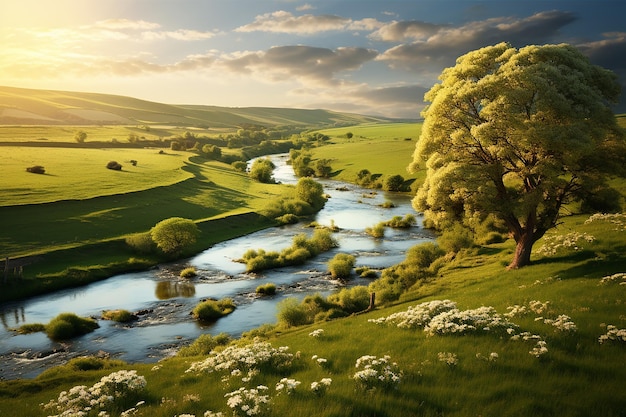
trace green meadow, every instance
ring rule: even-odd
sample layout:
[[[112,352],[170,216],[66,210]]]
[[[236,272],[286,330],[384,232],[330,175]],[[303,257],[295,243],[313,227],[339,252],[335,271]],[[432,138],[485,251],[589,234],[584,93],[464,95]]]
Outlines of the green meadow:
[[[554,256],[536,256],[534,265],[514,271],[504,271],[514,247],[509,241],[466,251],[444,267],[437,277],[416,283],[397,303],[364,314],[298,328],[264,328],[250,332],[236,343],[241,347],[267,340],[274,348],[289,347],[286,351],[294,355],[291,365],[281,368],[266,367],[246,382],[233,371],[189,371],[193,364],[204,360],[207,355],[175,357],[153,364],[125,364],[114,360],[78,359],[45,372],[36,379],[0,382],[0,413],[14,416],[47,416],[55,410],[43,410],[40,405],[57,399],[60,392],[78,385],[92,386],[102,377],[118,370],[134,370],[146,380],[146,387],[122,409],[132,408],[137,401],[145,401],[135,411],[138,416],[168,417],[186,414],[202,417],[207,410],[231,415],[225,395],[243,387],[265,386],[269,401],[264,415],[284,416],[293,415],[344,416],[596,416],[622,416],[626,405],[622,384],[626,376],[626,346],[623,341],[599,341],[611,324],[623,330],[626,326],[623,306],[626,298],[624,279],[608,280],[603,278],[623,271],[624,231],[605,221],[584,222],[589,216],[571,216],[553,234],[566,234],[573,230],[593,234],[598,239],[577,250],[566,250]],[[492,307],[501,316],[520,306],[543,305],[546,309],[511,315],[507,320],[514,324],[516,334],[532,334],[545,342],[546,351],[538,356],[532,353],[537,340],[514,340],[511,335],[496,329],[458,334],[428,334],[420,328],[404,329],[391,324],[380,325],[370,321],[406,311],[409,307],[433,300],[451,300],[462,310]],[[382,358],[387,354],[401,375],[400,382],[390,387],[364,391],[354,381],[356,360],[366,355]],[[563,330],[545,321],[566,315],[575,327]],[[275,388],[285,377],[301,383],[289,394]],[[323,394],[313,392],[309,384],[329,377],[332,381]]]
[[[358,172],[366,168],[372,175],[383,176],[400,175],[406,180],[414,180],[412,187],[416,186],[424,179],[424,173],[407,173],[407,168],[411,162],[414,149],[421,130],[421,123],[397,123],[393,124],[369,124],[340,128],[324,129],[319,132],[327,135],[331,138],[332,146],[324,146],[312,149],[313,158],[324,159],[329,159],[333,170],[333,178],[349,182],[354,182]],[[347,133],[352,133],[352,138],[347,138]]]
[[[243,369],[197,371],[209,351],[193,356],[177,355],[157,363],[129,364],[113,359],[78,358],[29,380],[0,381],[0,416],[28,417],[60,414],[63,410],[43,409],[42,404],[58,400],[60,392],[82,385],[90,387],[112,372],[132,370],[145,379],[145,386],[106,409],[114,417],[122,414],[153,417],[238,415],[251,414],[228,399],[240,388],[268,387],[260,391],[270,402],[261,404],[258,415],[275,416],[297,415],[327,417],[350,416],[625,416],[626,400],[622,386],[626,377],[626,280],[626,227],[624,216],[589,221],[589,214],[573,213],[535,245],[536,250],[553,238],[579,232],[594,236],[593,241],[560,249],[549,255],[533,254],[533,264],[518,270],[506,271],[515,247],[512,240],[466,249],[447,261],[435,276],[419,280],[397,301],[360,314],[306,326],[268,325],[248,332],[229,346],[216,347],[215,353],[267,342],[292,354],[289,364],[281,367],[278,360]],[[104,278],[122,270],[147,268],[163,259],[130,251],[123,240],[131,234],[146,232],[161,219],[176,216],[194,219],[202,235],[190,253],[229,238],[276,224],[262,215],[270,202],[291,192],[288,186],[258,183],[224,163],[206,159],[194,153],[161,148],[75,147],[73,136],[78,127],[9,127],[2,133],[0,223],[0,254],[37,260],[25,266],[21,290],[13,286],[3,288],[2,300]],[[414,188],[421,182],[423,173],[406,173],[420,130],[420,123],[372,124],[321,129],[331,139],[323,146],[311,148],[312,158],[331,159],[334,178],[352,182],[363,168],[378,176],[402,175]],[[451,334],[372,322],[433,300],[452,300],[461,312],[489,307],[510,324],[511,334],[495,327]],[[365,356],[390,359],[397,381],[365,391],[356,382],[357,360]],[[85,127],[89,138],[122,139],[137,127]],[[47,169],[44,175],[26,173],[26,166],[41,165]],[[122,171],[111,171],[104,167],[112,159],[124,165]],[[327,378],[331,380],[324,390],[314,392],[310,386]],[[278,387],[287,377],[295,387],[291,394]],[[160,136],[153,127],[145,134],[166,137],[183,132],[176,129]],[[625,194],[624,179],[614,178],[612,182]],[[65,141],[65,147],[39,145]],[[99,415],[96,406],[88,416]],[[626,128],[626,117],[617,118]],[[19,146],[33,140],[37,145]]]

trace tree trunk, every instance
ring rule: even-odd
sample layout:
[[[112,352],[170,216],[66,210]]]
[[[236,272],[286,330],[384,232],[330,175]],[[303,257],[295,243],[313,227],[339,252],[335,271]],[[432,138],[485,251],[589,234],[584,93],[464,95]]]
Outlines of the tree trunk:
[[[525,231],[520,237],[517,241],[514,257],[512,261],[507,268],[509,270],[513,269],[517,269],[530,264],[530,258],[533,245],[535,241],[532,231]]]

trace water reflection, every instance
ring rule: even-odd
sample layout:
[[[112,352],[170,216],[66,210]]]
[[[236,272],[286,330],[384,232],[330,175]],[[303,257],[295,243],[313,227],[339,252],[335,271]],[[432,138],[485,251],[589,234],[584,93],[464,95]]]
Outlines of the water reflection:
[[[156,283],[155,296],[160,300],[165,300],[173,298],[183,297],[188,298],[195,296],[196,291],[195,286],[193,283],[185,281],[160,281]]]

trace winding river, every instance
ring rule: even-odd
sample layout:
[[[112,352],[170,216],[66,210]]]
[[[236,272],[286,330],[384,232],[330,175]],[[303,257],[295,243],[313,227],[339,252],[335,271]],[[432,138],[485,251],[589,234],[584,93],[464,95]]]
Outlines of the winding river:
[[[276,323],[277,304],[288,297],[302,297],[318,292],[326,296],[346,284],[331,280],[326,271],[326,262],[338,252],[351,253],[357,257],[357,265],[381,269],[402,261],[409,247],[433,237],[421,227],[421,219],[418,215],[418,226],[405,230],[386,229],[385,239],[374,239],[365,233],[365,228],[398,215],[414,213],[408,195],[397,193],[378,192],[331,180],[323,180],[325,191],[331,197],[314,220],[321,225],[336,224],[341,230],[334,234],[340,245],[337,249],[320,255],[303,265],[276,269],[253,275],[245,273],[245,265],[235,262],[247,249],[279,250],[291,245],[293,236],[299,233],[312,234],[312,229],[303,224],[268,229],[215,245],[194,257],[181,262],[163,265],[150,271],[123,274],[79,288],[65,290],[0,306],[0,379],[32,378],[48,368],[80,355],[104,355],[132,362],[155,362],[176,352],[178,348],[205,333],[215,334],[226,333],[236,337],[247,331],[267,323]],[[139,313],[139,320],[128,325],[98,319],[100,327],[92,333],[63,343],[53,342],[43,333],[20,335],[10,330],[25,323],[46,323],[61,312],[69,312],[99,318],[103,310],[124,309]],[[192,319],[190,312],[200,299],[232,297],[238,307],[234,312],[211,325],[202,325]],[[274,172],[275,180],[285,183],[298,182],[290,166],[286,164],[287,155],[272,155],[272,159],[277,167]],[[277,286],[277,295],[270,297],[260,297],[255,294],[256,287],[270,281]],[[197,269],[198,277],[191,280],[179,279],[179,270],[192,265]],[[347,285],[367,285],[370,281],[355,276]],[[394,208],[381,208],[384,201],[394,202]]]

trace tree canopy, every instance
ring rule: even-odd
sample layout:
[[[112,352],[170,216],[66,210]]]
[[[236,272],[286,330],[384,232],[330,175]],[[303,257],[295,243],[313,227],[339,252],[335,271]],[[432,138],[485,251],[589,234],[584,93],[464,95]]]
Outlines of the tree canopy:
[[[178,217],[172,217],[164,220],[156,224],[150,231],[152,239],[161,250],[168,254],[178,254],[186,247],[195,243],[199,230],[196,224],[191,220]]]
[[[533,244],[558,223],[565,204],[607,194],[606,173],[621,173],[626,146],[610,105],[619,99],[620,85],[612,72],[591,64],[585,56],[572,46],[564,45],[529,46],[518,49],[504,43],[470,52],[458,58],[455,66],[445,69],[425,98],[430,104],[423,112],[424,122],[411,165],[412,170],[425,165],[428,175],[413,201],[414,207],[423,212],[432,226],[442,228],[461,221],[470,227],[492,215],[504,224],[518,245],[510,268],[517,268],[529,264]],[[596,197],[595,204],[603,203],[605,210],[619,207],[619,199],[605,199],[599,202]]]

